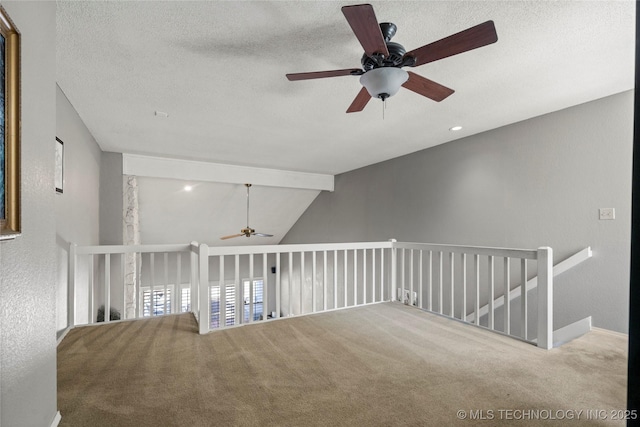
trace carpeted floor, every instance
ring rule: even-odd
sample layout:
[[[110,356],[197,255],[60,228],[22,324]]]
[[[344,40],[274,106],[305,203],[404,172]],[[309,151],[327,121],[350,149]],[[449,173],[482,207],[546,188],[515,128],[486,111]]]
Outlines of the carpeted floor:
[[[627,339],[624,335],[596,330],[560,348],[546,351],[518,341],[393,302],[274,321],[200,335],[191,314],[73,329],[58,346],[58,406],[62,416],[61,426],[357,426],[594,425],[625,425],[613,419],[624,411],[626,398]]]

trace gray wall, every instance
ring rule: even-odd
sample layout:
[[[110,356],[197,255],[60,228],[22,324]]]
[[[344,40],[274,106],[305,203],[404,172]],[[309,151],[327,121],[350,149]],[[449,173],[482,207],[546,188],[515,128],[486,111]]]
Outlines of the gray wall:
[[[68,326],[67,305],[68,251],[70,242],[80,245],[95,245],[99,243],[99,221],[101,161],[101,150],[91,134],[60,88],[56,84],[56,134],[64,143],[64,193],[56,193],[56,220],[58,269],[57,318],[57,331],[62,331]],[[87,290],[79,289],[80,295],[84,295]],[[80,272],[86,279],[86,271]]]
[[[14,240],[0,243],[0,422],[1,426],[50,426],[56,414],[56,210],[54,188],[54,140],[56,129],[55,56],[56,2],[42,2],[2,1],[3,5],[22,34],[21,70],[22,152],[22,235]]]
[[[626,92],[445,144],[337,176],[333,193],[323,192],[288,233],[282,243],[396,240],[403,241],[526,248],[554,247],[554,264],[587,246],[592,246],[594,256],[574,269],[556,278],[554,320],[556,328],[591,315],[596,326],[626,333],[628,325],[628,279],[630,248],[631,161],[633,122],[633,93]],[[615,207],[615,221],[599,221],[598,208]]]
[[[100,244],[105,245],[123,245],[123,161],[121,153],[103,152],[100,173]]]

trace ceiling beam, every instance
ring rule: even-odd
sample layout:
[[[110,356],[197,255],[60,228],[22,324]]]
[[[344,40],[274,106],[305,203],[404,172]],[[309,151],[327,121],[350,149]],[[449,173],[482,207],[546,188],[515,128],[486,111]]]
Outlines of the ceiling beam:
[[[278,187],[332,191],[334,190],[334,175],[329,175],[281,170],[196,161],[129,154],[123,154],[123,174],[144,177],[167,178],[191,181],[229,183],[236,184],[250,183],[256,185]]]

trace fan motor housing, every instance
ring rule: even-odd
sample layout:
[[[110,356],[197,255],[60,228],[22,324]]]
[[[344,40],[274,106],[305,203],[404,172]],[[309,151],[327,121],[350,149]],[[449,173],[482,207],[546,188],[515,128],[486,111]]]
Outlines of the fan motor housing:
[[[386,44],[389,55],[388,57],[384,57],[376,55],[371,57],[364,54],[361,60],[362,67],[365,72],[379,67],[397,67],[401,66],[406,50],[401,44],[389,41],[395,35],[397,28],[395,24],[391,23],[380,23],[379,25]]]

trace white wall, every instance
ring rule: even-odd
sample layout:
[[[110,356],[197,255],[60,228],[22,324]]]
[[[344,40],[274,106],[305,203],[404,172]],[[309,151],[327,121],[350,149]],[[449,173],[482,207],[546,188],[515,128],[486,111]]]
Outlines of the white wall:
[[[385,240],[391,238],[406,241],[528,248],[553,246],[555,263],[587,246],[593,247],[594,256],[583,264],[556,278],[554,315],[556,328],[591,315],[595,326],[626,332],[628,325],[628,306],[630,239],[631,166],[633,122],[633,92],[626,92],[421,151],[337,176],[333,193],[323,192],[288,233],[282,243],[360,241]],[[611,207],[616,208],[616,220],[599,221],[598,208]]]
[[[0,424],[7,427],[26,426],[32,427],[49,426],[56,415],[56,230],[54,182],[54,155],[56,124],[55,59],[56,2],[40,2],[2,1],[3,5],[22,34],[21,101],[22,121],[21,125],[22,147],[21,170],[22,206],[22,236],[0,244]]]
[[[56,217],[58,276],[56,312],[58,333],[68,327],[67,304],[68,252],[70,242],[80,245],[94,245],[99,243],[101,149],[61,89],[56,84],[56,134],[64,143],[64,191],[55,195],[56,209]],[[85,295],[87,290],[79,289],[79,296]],[[79,272],[85,278],[87,272]]]

